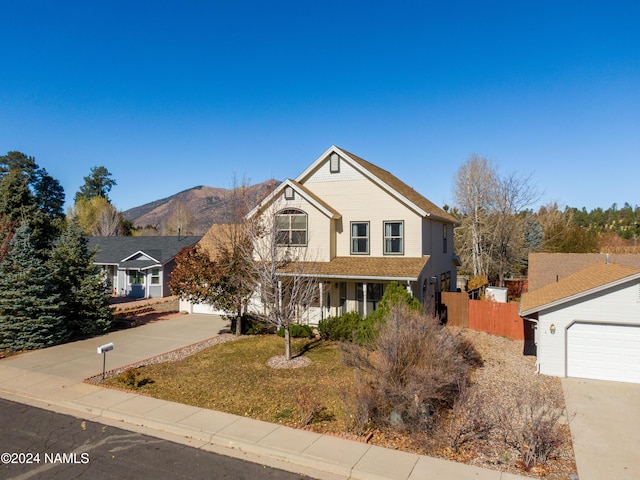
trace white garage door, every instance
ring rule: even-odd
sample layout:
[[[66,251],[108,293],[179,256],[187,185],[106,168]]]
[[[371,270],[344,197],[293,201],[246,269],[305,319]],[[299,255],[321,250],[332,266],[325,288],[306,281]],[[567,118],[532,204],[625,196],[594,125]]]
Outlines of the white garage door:
[[[640,383],[640,326],[614,325],[583,323],[575,323],[567,330],[567,376],[574,377]]]

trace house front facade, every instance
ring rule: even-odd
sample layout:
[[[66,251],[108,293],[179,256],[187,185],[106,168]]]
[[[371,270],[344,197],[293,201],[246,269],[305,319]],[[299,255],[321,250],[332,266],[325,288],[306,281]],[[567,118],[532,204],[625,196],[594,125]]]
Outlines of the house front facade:
[[[557,274],[546,284],[523,295],[520,307],[520,316],[536,324],[535,340],[538,372],[548,375],[640,383],[640,267],[610,263],[603,254],[599,261],[564,276]],[[568,269],[573,271],[576,260],[585,261],[586,257],[580,259],[574,255],[563,259],[571,262]],[[563,256],[556,257],[559,271],[566,271],[561,266]]]
[[[114,236],[110,237],[87,237],[89,248],[97,252],[93,263],[102,268],[110,282],[113,296],[127,296],[139,298],[161,298],[171,295],[168,283],[172,271],[175,266],[175,257],[183,248],[194,245],[202,238],[198,236],[151,236],[125,237]]]
[[[354,311],[364,316],[376,309],[387,285],[393,281],[403,284],[433,314],[437,313],[438,293],[455,290],[458,259],[454,253],[453,229],[457,222],[453,217],[388,172],[336,146],[332,146],[295,179],[287,179],[249,213],[249,217],[270,217],[277,232],[278,247],[302,252],[306,262],[312,266],[304,275],[314,276],[318,282],[317,301],[306,308],[299,321],[315,325],[323,318]],[[281,271],[281,277],[300,274]]]

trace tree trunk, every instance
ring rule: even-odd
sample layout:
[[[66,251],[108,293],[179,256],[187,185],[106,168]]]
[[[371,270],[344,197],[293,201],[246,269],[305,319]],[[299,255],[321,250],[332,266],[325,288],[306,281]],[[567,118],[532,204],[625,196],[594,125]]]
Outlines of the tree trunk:
[[[285,350],[285,358],[287,361],[291,360],[291,338],[290,336],[289,325],[287,324],[283,326],[284,330]]]
[[[236,324],[236,330],[235,332],[236,336],[241,336],[242,334],[241,330],[242,316],[242,311],[240,308],[237,313]]]

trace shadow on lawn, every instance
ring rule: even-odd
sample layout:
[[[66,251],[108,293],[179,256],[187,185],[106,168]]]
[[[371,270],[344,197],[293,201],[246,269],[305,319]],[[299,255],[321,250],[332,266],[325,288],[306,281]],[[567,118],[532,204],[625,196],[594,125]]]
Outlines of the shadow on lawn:
[[[300,357],[312,350],[317,348],[322,345],[323,340],[319,339],[314,339],[304,345],[303,345],[298,354],[292,356],[294,358]]]

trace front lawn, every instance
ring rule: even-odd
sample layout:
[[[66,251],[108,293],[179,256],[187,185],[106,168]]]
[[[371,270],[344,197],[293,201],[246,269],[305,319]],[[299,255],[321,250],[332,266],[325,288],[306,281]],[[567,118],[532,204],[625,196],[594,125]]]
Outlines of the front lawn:
[[[299,369],[274,369],[267,366],[267,359],[283,353],[283,339],[273,335],[244,337],[236,341],[226,342],[178,361],[145,366],[123,375],[106,380],[108,385],[134,389],[154,397],[267,421],[298,427],[312,419],[314,431],[341,433],[347,429],[341,392],[348,392],[353,383],[354,373],[340,362],[341,353],[333,342],[292,339],[293,352],[305,351],[304,355],[313,361],[310,365]]]
[[[352,398],[356,389],[354,369],[344,365],[337,343],[318,340],[292,339],[294,352],[301,352],[312,361],[310,365],[294,369],[274,369],[266,365],[269,359],[283,354],[283,339],[274,335],[247,337],[219,344],[178,360],[140,367],[106,380],[105,384],[134,390],[154,397],[300,428],[305,427],[317,432],[343,435],[354,438],[356,429],[362,441],[367,433],[371,444],[439,457],[492,469],[556,480],[565,479],[576,471],[570,432],[567,423],[559,426],[558,444],[554,454],[545,462],[524,473],[517,448],[506,444],[499,428],[515,414],[513,406],[518,404],[514,396],[525,387],[562,408],[564,399],[559,379],[535,374],[535,357],[522,356],[523,342],[465,329],[451,329],[452,333],[468,339],[483,359],[483,365],[475,370],[471,379],[473,391],[479,394],[480,404],[470,404],[459,421],[455,421],[454,412],[442,418],[441,424],[427,441],[397,430],[366,427],[368,430],[357,429],[357,417]],[[502,418],[502,424],[494,425],[493,430],[485,435],[466,432],[469,440],[452,449],[451,426],[461,429],[470,421],[475,425],[480,411],[491,418]]]

